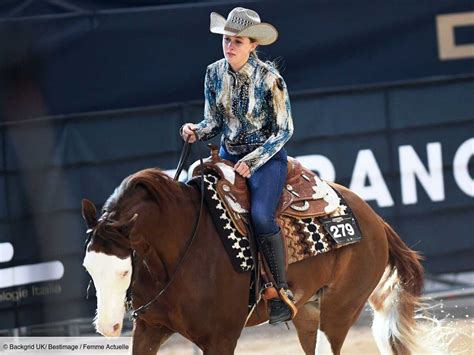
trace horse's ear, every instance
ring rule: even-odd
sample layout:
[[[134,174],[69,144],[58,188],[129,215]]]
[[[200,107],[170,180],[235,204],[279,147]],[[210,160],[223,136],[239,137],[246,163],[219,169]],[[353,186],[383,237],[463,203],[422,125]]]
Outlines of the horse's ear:
[[[138,214],[135,213],[131,218],[131,219],[121,226],[120,225],[120,230],[121,234],[130,238],[130,236],[132,232],[138,217]]]
[[[97,224],[98,223],[97,218],[97,212],[96,208],[92,202],[86,199],[82,199],[82,215],[84,219],[88,229],[93,229]]]
[[[136,212],[128,221],[124,222],[117,221],[110,223],[110,226],[117,229],[119,233],[125,237],[132,239],[130,237],[133,232],[133,228],[135,227],[135,222],[137,221],[138,215]]]

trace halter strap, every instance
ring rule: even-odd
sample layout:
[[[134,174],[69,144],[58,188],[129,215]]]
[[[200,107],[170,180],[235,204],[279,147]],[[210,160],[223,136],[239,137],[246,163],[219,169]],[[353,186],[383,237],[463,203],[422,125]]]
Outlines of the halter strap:
[[[175,279],[175,278],[180,267],[188,257],[192,245],[197,236],[197,233],[201,218],[204,201],[204,172],[202,155],[199,154],[200,158],[201,176],[200,191],[201,195],[200,204],[196,220],[195,221],[192,234],[187,244],[184,254],[176,267],[167,284],[149,301],[135,310],[132,309],[130,301],[126,303],[130,305],[131,317],[130,315],[131,320],[136,320],[139,316],[143,315],[152,304],[157,301],[162,294],[168,289]],[[190,144],[187,140],[184,144],[176,173],[174,178],[176,181],[180,174],[185,161],[189,154],[190,148]],[[131,299],[131,292],[126,291],[129,294]],[[152,277],[151,272],[147,267],[148,271]],[[133,281],[131,279],[130,290]],[[202,143],[197,140],[198,145]]]

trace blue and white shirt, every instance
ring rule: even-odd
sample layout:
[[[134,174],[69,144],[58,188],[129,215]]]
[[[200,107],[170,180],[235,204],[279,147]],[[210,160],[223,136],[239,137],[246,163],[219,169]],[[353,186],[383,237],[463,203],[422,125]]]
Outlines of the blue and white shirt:
[[[286,85],[278,70],[270,64],[261,61],[251,55],[246,63],[238,72],[234,72],[228,63],[224,58],[208,66],[205,78],[205,98],[204,119],[197,126],[196,133],[199,139],[207,140],[223,132],[221,142],[229,153],[233,155],[243,156],[240,161],[245,162],[253,173],[279,151],[292,135],[293,131],[293,125],[290,102]]]

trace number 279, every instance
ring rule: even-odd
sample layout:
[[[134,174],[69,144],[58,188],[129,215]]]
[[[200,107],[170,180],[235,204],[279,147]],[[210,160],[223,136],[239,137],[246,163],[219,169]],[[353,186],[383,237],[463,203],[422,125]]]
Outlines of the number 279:
[[[330,230],[333,235],[334,238],[337,238],[346,237],[347,235],[352,236],[355,234],[353,227],[348,223],[342,223],[344,224],[339,224],[330,226]]]

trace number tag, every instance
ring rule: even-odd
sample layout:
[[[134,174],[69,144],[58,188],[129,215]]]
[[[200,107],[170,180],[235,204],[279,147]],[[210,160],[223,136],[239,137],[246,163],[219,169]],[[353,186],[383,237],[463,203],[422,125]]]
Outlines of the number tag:
[[[346,244],[356,242],[362,239],[361,233],[355,220],[351,215],[345,215],[341,216],[324,218],[319,219],[327,232],[333,239],[337,244]]]

